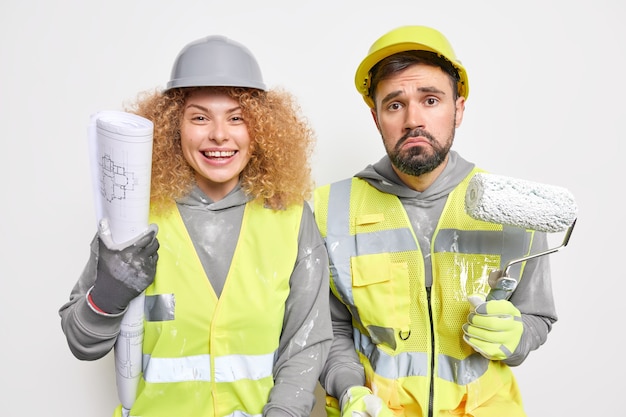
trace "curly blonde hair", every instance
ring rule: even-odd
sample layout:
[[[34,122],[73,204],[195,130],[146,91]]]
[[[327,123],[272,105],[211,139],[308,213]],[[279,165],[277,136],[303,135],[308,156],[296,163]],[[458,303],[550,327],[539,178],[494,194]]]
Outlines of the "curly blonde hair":
[[[315,141],[314,133],[307,120],[302,116],[300,108],[292,94],[280,89],[263,90],[235,87],[191,87],[140,93],[135,103],[126,110],[152,121],[154,125],[151,185],[151,206],[158,211],[171,207],[173,201],[189,193],[195,182],[195,173],[182,154],[180,129],[185,102],[190,93],[205,88],[218,89],[225,92],[239,103],[251,140],[250,148],[251,159],[242,172],[240,178],[243,190],[254,199],[262,199],[265,205],[275,209],[282,209],[292,204],[300,204],[310,198],[314,185],[311,174],[310,159]]]

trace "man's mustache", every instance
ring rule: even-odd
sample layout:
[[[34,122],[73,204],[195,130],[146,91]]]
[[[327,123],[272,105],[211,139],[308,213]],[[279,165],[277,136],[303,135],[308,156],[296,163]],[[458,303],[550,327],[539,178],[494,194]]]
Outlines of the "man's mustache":
[[[398,149],[410,138],[415,137],[423,137],[429,140],[429,142],[434,143],[435,139],[430,133],[421,128],[417,128],[408,132],[400,138],[396,144],[395,148]]]

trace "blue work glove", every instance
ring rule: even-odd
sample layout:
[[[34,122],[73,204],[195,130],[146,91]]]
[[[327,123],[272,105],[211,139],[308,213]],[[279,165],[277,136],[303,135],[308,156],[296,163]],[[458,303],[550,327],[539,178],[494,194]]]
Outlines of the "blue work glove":
[[[390,417],[394,416],[391,410],[383,402],[381,398],[373,394],[371,390],[364,386],[353,386],[342,396],[341,403],[341,417]]]
[[[151,224],[146,231],[133,240],[120,244],[116,244],[112,241],[107,219],[103,219],[100,223],[98,232],[99,250],[96,279],[93,287],[90,292],[91,301],[101,311],[111,314],[118,314],[126,310],[130,302],[146,289],[154,280],[158,255],[159,241],[155,238],[158,231],[156,224]]]
[[[468,316],[468,322],[463,325],[464,339],[472,348],[486,358],[492,360],[504,360],[511,356],[520,342],[523,331],[523,324],[520,311],[508,300],[492,300],[485,302],[470,297],[470,302],[474,307]]]

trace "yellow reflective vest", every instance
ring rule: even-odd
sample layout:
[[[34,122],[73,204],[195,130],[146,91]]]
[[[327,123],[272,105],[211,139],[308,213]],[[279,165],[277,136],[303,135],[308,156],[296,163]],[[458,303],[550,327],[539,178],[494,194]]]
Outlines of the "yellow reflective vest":
[[[150,219],[159,226],[159,260],[154,282],[145,292],[145,331],[143,345],[143,371],[136,398],[129,415],[142,417],[203,416],[260,416],[273,386],[273,364],[282,328],[285,302],[289,293],[289,281],[297,257],[298,237],[302,212],[302,205],[279,211],[265,208],[256,201],[246,204],[239,238],[223,291],[218,299],[210,284],[178,211],[174,209],[166,216]],[[119,406],[114,414],[120,416],[128,412]]]
[[[332,292],[351,311],[356,350],[365,369],[366,383],[397,415],[414,417],[427,416],[430,408],[433,416],[454,415],[491,416],[523,416],[520,395],[510,367],[499,361],[490,361],[475,352],[462,338],[462,326],[466,321],[470,306],[466,296],[473,294],[488,294],[488,274],[511,260],[528,254],[534,231],[475,220],[465,213],[464,199],[469,180],[478,169],[474,169],[449,195],[431,242],[432,272],[433,281],[431,289],[425,287],[423,255],[402,203],[395,195],[381,192],[362,179],[352,178],[318,188],[315,193],[315,216],[329,252]],[[521,276],[524,264],[511,268],[511,276]],[[329,415],[337,399],[327,398]]]

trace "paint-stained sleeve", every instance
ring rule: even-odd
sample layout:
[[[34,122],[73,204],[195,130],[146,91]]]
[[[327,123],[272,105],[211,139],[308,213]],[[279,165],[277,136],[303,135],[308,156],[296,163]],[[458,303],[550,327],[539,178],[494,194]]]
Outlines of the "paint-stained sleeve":
[[[81,275],[71,291],[69,299],[59,310],[62,330],[65,335],[69,347],[74,356],[81,360],[96,360],[103,357],[113,348],[119,332],[123,314],[115,315],[101,314],[94,311],[87,303],[86,294],[95,282],[96,273],[98,244],[97,237],[93,238],[91,245],[90,257]]]
[[[345,305],[340,301],[331,292],[330,297],[331,317],[334,337],[328,359],[322,371],[320,379],[322,387],[326,390],[327,394],[339,400],[343,395],[347,389],[353,386],[365,386],[365,380],[364,368],[360,362],[356,352],[353,337],[353,331],[351,314]]]
[[[284,322],[274,370],[275,385],[270,393],[269,400],[264,409],[263,416],[309,416],[315,403],[315,390],[320,373],[325,362],[332,342],[332,330],[328,300],[329,281],[328,276],[328,260],[327,253],[310,208],[305,204],[300,228],[298,257],[290,280],[291,290],[286,302]]]
[[[557,321],[557,316],[551,280],[550,255],[528,260],[519,283],[510,300],[521,311],[524,330],[520,342],[513,355],[504,361],[510,366],[516,366],[521,364],[532,351],[537,349],[546,341],[553,324]],[[537,232],[530,253],[539,253],[548,250],[548,242],[546,233]]]

